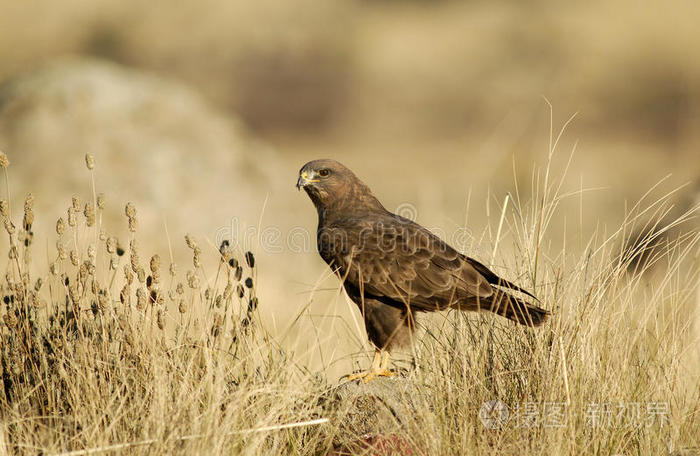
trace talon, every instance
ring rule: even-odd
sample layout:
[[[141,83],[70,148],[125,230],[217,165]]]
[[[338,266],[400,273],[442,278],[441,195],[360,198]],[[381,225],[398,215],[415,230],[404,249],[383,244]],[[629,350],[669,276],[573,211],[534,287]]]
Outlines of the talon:
[[[362,372],[361,372],[350,374],[349,373],[346,377],[348,381],[352,381],[362,379],[366,377],[369,373],[366,371]]]
[[[368,383],[376,377],[391,377],[396,373],[392,371],[387,369],[383,369],[381,370],[373,371],[368,374],[364,377],[363,381],[365,384]]]

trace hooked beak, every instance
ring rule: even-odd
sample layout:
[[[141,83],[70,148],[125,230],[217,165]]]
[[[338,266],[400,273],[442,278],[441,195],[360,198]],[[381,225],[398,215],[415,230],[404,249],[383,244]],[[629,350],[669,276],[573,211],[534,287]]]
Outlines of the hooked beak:
[[[296,186],[297,189],[299,190],[309,184],[309,183],[318,182],[318,180],[317,179],[313,179],[313,175],[311,175],[306,171],[302,171],[299,176]]]

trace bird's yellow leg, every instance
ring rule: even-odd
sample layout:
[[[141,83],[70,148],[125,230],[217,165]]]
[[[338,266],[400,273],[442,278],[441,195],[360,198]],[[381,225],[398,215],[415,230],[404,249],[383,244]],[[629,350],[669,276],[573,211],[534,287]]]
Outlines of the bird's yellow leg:
[[[372,371],[364,378],[364,382],[367,383],[377,376],[390,377],[394,375],[394,372],[388,369],[388,366],[390,358],[390,354],[387,350],[387,352],[383,352],[381,363],[376,366],[373,365]]]
[[[356,373],[350,374],[346,377],[351,381],[355,380],[365,378],[372,372],[380,368],[381,352],[379,349],[376,349],[373,359],[372,364],[369,370],[363,371]]]

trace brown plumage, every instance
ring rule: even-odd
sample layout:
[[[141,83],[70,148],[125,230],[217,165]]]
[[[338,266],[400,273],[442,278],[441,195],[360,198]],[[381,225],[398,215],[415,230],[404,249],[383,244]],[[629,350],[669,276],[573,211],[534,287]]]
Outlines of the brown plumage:
[[[533,298],[532,294],[512,283],[499,277],[482,264],[458,252],[426,229],[410,220],[387,211],[363,182],[358,179],[352,171],[336,161],[324,159],[309,162],[301,168],[296,187],[304,189],[316,207],[318,214],[317,244],[320,255],[340,278],[348,295],[358,306],[363,316],[369,340],[378,348],[371,370],[360,375],[367,381],[376,375],[391,375],[387,369],[388,351],[411,340],[415,313],[442,310],[450,308],[475,311],[482,310],[490,311],[523,325],[538,326],[548,318],[548,312],[513,295],[505,290],[515,290]],[[383,349],[387,354],[380,366],[379,353]]]

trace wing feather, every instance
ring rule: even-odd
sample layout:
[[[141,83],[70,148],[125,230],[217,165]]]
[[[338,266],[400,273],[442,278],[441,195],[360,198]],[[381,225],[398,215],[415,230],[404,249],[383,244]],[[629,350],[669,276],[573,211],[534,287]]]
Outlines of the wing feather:
[[[425,229],[414,223],[398,216],[356,220],[338,220],[332,228],[344,234],[326,237],[331,245],[324,245],[319,235],[319,248],[324,259],[350,284],[375,298],[410,306],[413,310],[428,311],[444,309],[460,301],[477,297],[484,298],[494,294],[489,281],[469,262],[467,258]]]

